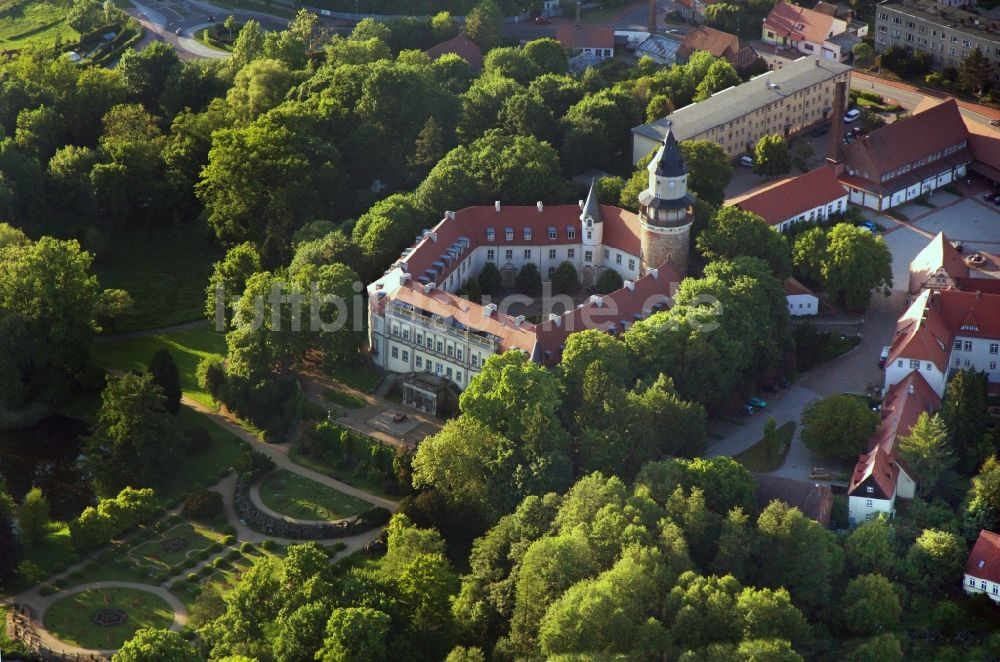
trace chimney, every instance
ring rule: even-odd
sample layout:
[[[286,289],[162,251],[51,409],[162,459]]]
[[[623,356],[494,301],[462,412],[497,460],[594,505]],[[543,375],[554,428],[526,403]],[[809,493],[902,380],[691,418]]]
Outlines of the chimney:
[[[556,327],[561,327],[561,322],[562,316],[555,313],[549,313],[548,320],[553,323],[554,323]]]
[[[582,2],[578,1],[576,3],[576,20],[575,22],[577,26],[581,26],[581,20]]]
[[[399,275],[399,285],[403,285],[409,281],[411,276],[407,273],[403,273]]]
[[[455,218],[455,211],[445,211],[445,218],[449,220],[454,220]]]
[[[846,81],[836,81],[835,86],[833,108],[831,112],[831,123],[829,157],[836,162],[842,162],[844,154],[844,127],[843,116],[846,111]]]
[[[625,280],[624,283],[624,288],[625,288],[631,291],[634,290],[634,282],[630,280]]]
[[[431,282],[426,284],[423,286],[423,293],[425,294],[429,294],[436,286],[435,282]]]
[[[500,212],[501,208],[501,204],[499,200],[495,201],[495,210],[498,214]]]
[[[581,210],[584,208],[585,201],[583,199],[579,199],[581,200],[578,200],[578,205]]]
[[[598,308],[602,307],[603,303],[603,297],[598,295],[591,295],[590,302],[594,304]]]
[[[438,236],[436,232],[430,232],[428,235],[432,242],[436,243],[438,239]]]
[[[489,317],[497,311],[497,305],[492,303],[485,305],[484,309],[486,316]]]
[[[657,19],[656,15],[657,11],[657,4],[656,0],[649,0],[648,7],[647,29],[651,35],[656,33]]]
[[[647,273],[647,274],[652,276],[654,279],[658,279],[658,269],[654,268],[650,268]]]
[[[537,211],[541,214],[544,210],[543,202],[541,201],[537,201],[536,204]]]
[[[913,382],[911,380],[908,386],[908,392],[910,395],[914,394],[915,390]]]
[[[524,315],[518,315],[514,320],[515,327],[520,328],[523,323],[524,323],[526,319]]]

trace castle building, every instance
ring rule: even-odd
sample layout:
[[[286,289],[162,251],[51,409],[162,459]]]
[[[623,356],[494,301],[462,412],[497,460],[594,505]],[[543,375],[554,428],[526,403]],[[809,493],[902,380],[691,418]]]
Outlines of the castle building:
[[[369,307],[369,343],[374,364],[388,371],[407,374],[430,373],[448,379],[460,390],[466,387],[491,355],[515,349],[544,365],[557,365],[569,333],[593,328],[616,335],[636,322],[669,307],[671,294],[687,268],[693,199],[687,190],[688,174],[677,140],[668,132],[649,168],[649,186],[640,194],[640,214],[599,203],[595,184],[580,205],[532,206],[477,206],[447,213],[436,226],[423,232],[382,277],[368,285]],[[549,281],[564,261],[574,266],[584,288],[592,288],[603,271],[614,269],[624,280],[624,287],[605,296],[595,295],[575,306],[571,300],[562,301],[561,313],[544,311],[537,324],[521,315],[507,315],[504,302],[478,304],[456,295],[467,279],[476,277],[488,263],[497,266],[504,286],[511,287],[520,268],[534,263],[543,281]],[[431,412],[436,411],[435,395],[420,387],[416,380],[403,378],[403,402]]]

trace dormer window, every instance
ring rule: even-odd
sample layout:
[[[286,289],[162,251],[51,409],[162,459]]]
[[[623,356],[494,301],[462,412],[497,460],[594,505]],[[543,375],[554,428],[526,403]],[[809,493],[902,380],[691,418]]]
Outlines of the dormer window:
[[[513,228],[506,228],[505,231],[505,237],[506,241],[513,241],[514,237],[514,233]]]
[[[586,220],[586,224],[588,229],[592,229],[593,227],[593,220],[591,217],[587,217]]]
[[[491,242],[495,241],[495,229],[491,227],[487,229],[486,234],[487,238],[487,241]]]
[[[575,239],[576,235],[575,228],[571,227],[567,227],[567,235],[568,239],[572,240]]]
[[[525,228],[524,227],[523,232],[524,241],[531,241],[532,236],[532,232],[530,228]]]
[[[555,240],[557,237],[557,232],[555,227],[549,227],[548,230],[548,239],[551,240]]]

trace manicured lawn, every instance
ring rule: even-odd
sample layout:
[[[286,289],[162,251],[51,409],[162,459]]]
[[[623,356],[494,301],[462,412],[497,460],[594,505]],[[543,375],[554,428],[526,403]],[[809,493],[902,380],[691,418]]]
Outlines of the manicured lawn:
[[[199,328],[154,335],[95,343],[93,354],[93,361],[102,367],[130,371],[145,372],[154,353],[162,348],[169,351],[178,368],[183,393],[205,406],[215,408],[215,403],[210,394],[198,385],[196,373],[197,365],[203,358],[214,357],[222,358],[226,352],[225,335],[210,328]]]
[[[217,538],[207,536],[205,529],[197,529],[189,523],[183,523],[169,529],[157,537],[130,550],[128,554],[134,564],[146,569],[152,569],[159,572],[172,572],[173,567],[189,558],[196,558],[198,552],[207,549]]]
[[[177,417],[182,429],[199,426],[207,430],[212,439],[211,447],[193,455],[180,457],[178,466],[174,469],[168,481],[157,488],[157,498],[165,505],[199,487],[208,487],[215,484],[220,478],[220,473],[229,468],[234,460],[243,450],[243,441],[231,433],[217,425],[211,420],[187,407],[182,406]]]
[[[355,409],[364,407],[366,403],[363,399],[350,393],[331,388],[324,391],[323,396],[325,400],[344,407]]]
[[[51,46],[59,36],[64,43],[75,42],[80,35],[68,25],[64,8],[59,7],[55,2],[36,0],[15,0],[10,2],[0,3],[0,50],[20,49],[30,45],[44,45]]]
[[[364,393],[372,393],[378,385],[382,377],[380,373],[370,365],[366,364],[361,365],[340,367],[336,368],[331,376],[333,380]]]
[[[260,487],[261,501],[271,509],[296,519],[309,520],[328,520],[341,519],[358,514],[372,507],[370,503],[317,483],[301,476],[281,469],[264,480]]]
[[[796,424],[790,421],[777,428],[777,447],[769,458],[767,447],[763,439],[759,441],[742,453],[733,457],[752,472],[765,473],[777,470],[783,464],[792,440]]]
[[[111,249],[94,261],[94,268],[102,287],[126,289],[135,301],[136,310],[134,318],[120,325],[117,331],[126,331],[155,328],[196,320],[203,317],[206,290],[213,263],[221,257],[222,251],[206,236],[190,228],[135,229],[129,234],[114,239]]]
[[[100,649],[118,648],[138,630],[144,628],[167,628],[173,623],[173,610],[159,597],[146,591],[122,588],[89,589],[54,603],[44,614],[44,626],[53,634],[67,643],[89,648]],[[92,614],[111,609],[119,610],[125,614],[125,621],[119,625],[106,626],[96,625],[91,621]]]
[[[68,527],[55,523],[50,526],[45,538],[36,545],[29,548],[26,552],[25,558],[36,564],[40,570],[39,575],[47,577],[78,561],[80,557],[72,547]],[[29,588],[31,584],[18,577],[10,588],[10,593],[16,593]]]
[[[297,444],[289,450],[289,458],[298,465],[308,468],[357,488],[388,499],[398,499],[400,496],[385,492],[380,484],[369,480],[363,476],[355,476],[348,473],[336,470],[318,459],[301,453]]]

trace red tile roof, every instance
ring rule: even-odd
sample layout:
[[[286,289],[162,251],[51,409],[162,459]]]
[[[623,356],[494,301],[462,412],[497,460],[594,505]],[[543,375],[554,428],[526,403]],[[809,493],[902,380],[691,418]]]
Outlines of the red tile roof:
[[[833,498],[830,486],[808,481],[803,481],[766,474],[754,474],[757,484],[756,498],[758,506],[761,511],[773,500],[777,499],[791,506],[797,507],[803,514],[825,526],[829,524],[830,515],[832,510]]]
[[[596,48],[614,49],[614,28],[596,25],[578,25],[571,23],[564,22],[558,24],[556,30],[556,38],[564,47],[573,49]]]
[[[795,5],[781,0],[770,12],[764,22],[765,27],[771,30],[780,37],[788,37],[795,41],[806,41],[821,44],[832,36],[833,27],[835,19],[831,16]]]
[[[943,233],[939,232],[924,249],[919,252],[909,265],[910,277],[910,293],[916,293],[921,289],[931,275],[943,268],[952,279],[968,276],[969,270],[965,262],[954,246]]]
[[[847,146],[845,150],[845,161],[849,174],[869,182],[879,183],[882,176],[935,154],[939,155],[934,161],[944,157],[943,150],[968,140],[968,132],[955,100],[951,99],[943,103],[878,129]]]
[[[815,294],[800,282],[794,278],[790,277],[784,281],[784,289],[786,296],[797,295],[811,295],[815,296]]]
[[[678,50],[678,55],[686,56],[695,51],[707,51],[716,57],[734,57],[739,50],[740,46],[739,38],[735,35],[705,26],[701,26],[686,34]]]
[[[995,583],[1000,583],[1000,535],[986,530],[981,531],[966,562],[964,572],[969,575]]]
[[[847,196],[847,191],[838,179],[832,167],[827,164],[798,176],[786,179],[759,191],[732,199],[728,204],[758,215],[772,225],[776,225],[796,217],[817,207],[829,204]]]
[[[889,454],[877,445],[873,450],[860,456],[854,470],[849,488],[847,493],[853,496],[860,486],[871,478],[885,498],[890,499],[894,493],[899,473],[899,466]]]
[[[467,61],[474,72],[480,71],[483,67],[484,57],[482,50],[476,43],[470,40],[461,33],[455,37],[444,42],[438,44],[425,51],[425,54],[433,61],[446,54],[453,53],[458,55]]]

